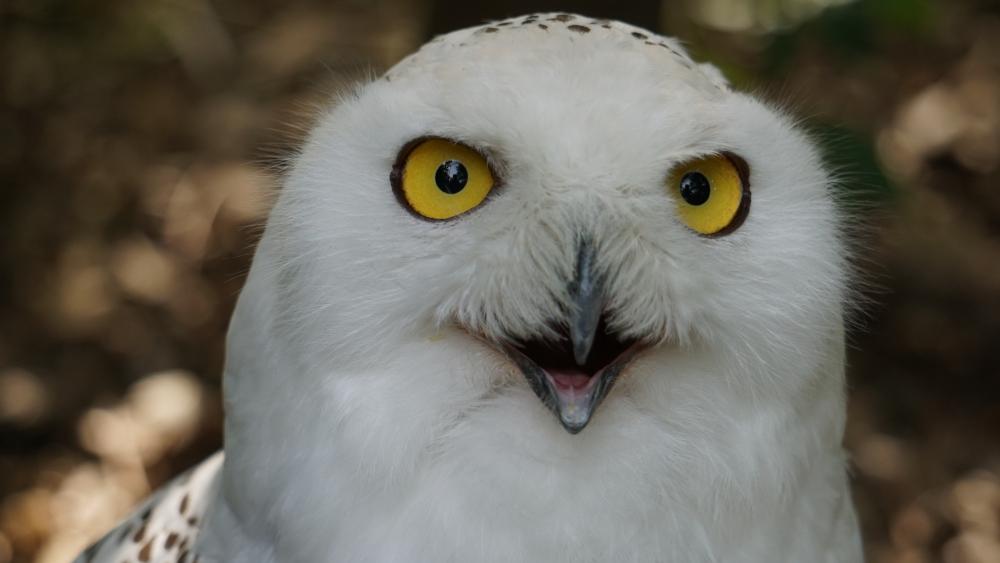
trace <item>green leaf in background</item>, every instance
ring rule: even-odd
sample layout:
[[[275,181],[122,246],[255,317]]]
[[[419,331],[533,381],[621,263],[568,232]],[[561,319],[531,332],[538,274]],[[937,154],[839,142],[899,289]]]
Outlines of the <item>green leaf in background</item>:
[[[839,200],[851,207],[867,208],[889,204],[897,198],[899,192],[884,173],[878,160],[874,145],[868,134],[825,122],[815,121],[807,124],[807,130],[819,146],[825,161],[837,180],[835,184]]]
[[[931,0],[862,0],[828,8],[818,13],[814,18],[806,20],[796,26],[773,33],[763,55],[762,71],[772,77],[781,74],[793,63],[793,58],[801,49],[801,44],[808,41],[816,42],[828,48],[841,62],[850,64],[877,54],[880,37],[884,34],[923,35],[929,32],[933,22],[934,10]]]
[[[917,34],[923,34],[928,32],[932,26],[934,14],[934,10],[931,0],[865,0],[860,3],[871,19],[878,24],[887,28]]]

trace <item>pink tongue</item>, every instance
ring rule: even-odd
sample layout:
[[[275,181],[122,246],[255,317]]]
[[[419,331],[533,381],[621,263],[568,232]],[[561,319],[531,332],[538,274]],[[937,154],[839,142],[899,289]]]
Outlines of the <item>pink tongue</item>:
[[[566,372],[550,370],[549,374],[554,384],[561,390],[570,390],[568,389],[580,390],[586,388],[590,382],[591,377],[579,372]]]

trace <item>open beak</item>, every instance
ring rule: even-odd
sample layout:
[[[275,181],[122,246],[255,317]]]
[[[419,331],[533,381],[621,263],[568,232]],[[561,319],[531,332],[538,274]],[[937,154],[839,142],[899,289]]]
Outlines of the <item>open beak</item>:
[[[602,284],[595,266],[596,252],[591,240],[583,239],[578,243],[578,253],[574,277],[567,286],[572,301],[565,322],[568,332],[560,341],[529,340],[505,347],[506,352],[522,371],[536,395],[556,414],[564,428],[572,434],[578,433],[589,423],[595,410],[607,395],[623,370],[638,352],[638,344],[633,341],[624,341],[608,331],[604,315],[604,297]]]

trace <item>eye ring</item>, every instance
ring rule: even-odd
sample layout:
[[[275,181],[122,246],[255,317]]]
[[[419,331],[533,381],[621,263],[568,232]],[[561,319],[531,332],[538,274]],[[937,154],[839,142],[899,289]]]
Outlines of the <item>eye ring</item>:
[[[430,135],[425,135],[413,139],[404,144],[398,153],[390,173],[390,183],[394,194],[399,204],[416,218],[430,222],[445,222],[457,219],[481,207],[491,198],[501,182],[490,158],[482,150],[445,137]],[[449,196],[459,196],[469,188],[476,188],[464,195],[468,204],[452,210],[431,209],[431,213],[412,197],[413,182],[407,182],[407,169],[414,152],[429,144],[435,145],[439,148],[448,147],[474,162],[462,162],[460,158],[447,157],[440,160],[433,173],[424,178],[422,188],[427,191],[427,184],[434,183],[435,189]],[[450,185],[442,185],[442,181],[446,182],[451,181]]]
[[[732,152],[723,151],[683,162],[674,167],[668,177],[668,187],[678,204],[680,217],[687,227],[706,238],[716,238],[730,234],[742,226],[749,213],[751,200],[750,179],[750,168],[745,160]],[[721,227],[717,226],[719,217],[712,218],[711,202],[712,188],[708,176],[714,176],[715,180],[729,181],[729,190],[727,196],[731,203],[721,211],[725,221]],[[739,198],[732,208],[732,200],[735,196]],[[709,216],[697,217],[698,213]],[[733,186],[733,180],[740,184]]]
[[[733,153],[726,151],[722,151],[722,156],[728,159],[735,169],[740,179],[742,187],[742,195],[739,208],[730,223],[727,227],[711,236],[724,236],[729,234],[740,228],[748,216],[751,202],[751,198],[750,169],[748,163],[741,157]]]

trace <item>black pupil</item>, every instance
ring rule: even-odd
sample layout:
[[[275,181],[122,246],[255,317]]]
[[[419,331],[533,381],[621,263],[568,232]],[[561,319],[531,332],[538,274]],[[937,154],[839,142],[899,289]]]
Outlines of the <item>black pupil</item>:
[[[441,191],[448,194],[455,194],[461,191],[466,185],[468,181],[468,172],[464,165],[460,162],[455,160],[450,160],[441,164],[436,171],[435,178],[436,184]]]
[[[702,205],[709,199],[711,191],[711,185],[707,178],[700,172],[689,172],[682,177],[680,184],[680,193],[684,200],[688,203],[695,206]]]

